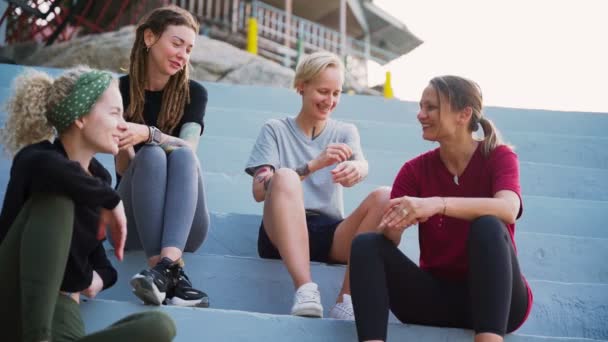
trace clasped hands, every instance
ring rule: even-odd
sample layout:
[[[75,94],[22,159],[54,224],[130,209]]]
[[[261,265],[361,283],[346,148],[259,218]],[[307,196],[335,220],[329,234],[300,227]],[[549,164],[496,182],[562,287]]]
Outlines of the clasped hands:
[[[150,131],[148,126],[141,124],[127,122],[127,129],[120,133],[119,141],[119,149],[123,150],[138,144],[147,142],[149,138]],[[173,138],[160,144],[160,147],[168,153],[180,147],[189,147],[188,143],[181,139]]]
[[[442,205],[442,200],[438,197],[423,198],[404,196],[391,199],[383,215],[379,228],[386,238],[392,241],[397,245],[400,243],[401,237],[404,230],[413,225],[426,222],[432,216],[438,213]]]

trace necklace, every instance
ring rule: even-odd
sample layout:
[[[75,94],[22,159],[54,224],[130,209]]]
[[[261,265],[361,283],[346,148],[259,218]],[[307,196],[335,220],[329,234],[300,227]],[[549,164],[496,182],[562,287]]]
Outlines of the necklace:
[[[459,179],[458,175],[454,175],[453,180],[456,185],[459,185]]]

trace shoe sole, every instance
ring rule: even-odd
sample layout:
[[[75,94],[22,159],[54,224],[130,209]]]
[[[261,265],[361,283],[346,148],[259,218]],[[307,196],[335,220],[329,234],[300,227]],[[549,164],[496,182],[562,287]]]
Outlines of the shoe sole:
[[[172,297],[174,298],[168,298],[166,301],[168,305],[171,305],[185,307],[193,307],[208,308],[209,306],[209,302],[207,301],[203,301],[202,299],[196,300],[186,300],[176,297]]]
[[[304,307],[299,309],[300,310],[292,311],[291,313],[292,315],[297,316],[315,318],[323,318],[323,311],[322,307],[320,308],[317,306],[312,306],[308,307]]]
[[[133,293],[141,300],[146,304],[160,306],[165,299],[167,293],[160,292],[156,286],[150,278],[142,276],[136,275],[131,279],[130,283],[133,288]]]

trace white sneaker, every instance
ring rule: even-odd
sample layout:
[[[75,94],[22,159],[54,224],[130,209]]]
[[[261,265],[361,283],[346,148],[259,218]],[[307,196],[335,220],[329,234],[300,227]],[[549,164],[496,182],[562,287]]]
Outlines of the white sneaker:
[[[329,317],[334,319],[343,320],[349,320],[354,321],[355,317],[354,316],[354,311],[352,303],[351,296],[347,294],[343,294],[343,301],[335,304],[332,308],[329,313]]]
[[[291,310],[291,314],[297,316],[314,317],[323,318],[323,308],[321,304],[320,292],[319,292],[317,283],[309,282],[299,287],[294,296],[294,303]]]

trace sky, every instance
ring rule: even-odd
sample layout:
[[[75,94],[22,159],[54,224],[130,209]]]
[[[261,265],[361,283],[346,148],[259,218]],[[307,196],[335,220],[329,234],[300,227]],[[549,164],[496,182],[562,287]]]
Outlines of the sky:
[[[433,76],[451,74],[467,77],[477,82],[482,89],[485,105],[496,106],[574,111],[608,112],[608,6],[608,0],[513,0],[507,1],[485,0],[373,0],[375,4],[393,15],[406,25],[411,32],[425,42],[418,48],[384,66],[370,63],[369,74],[370,85],[383,83],[386,71],[391,71],[394,94],[399,99],[418,101],[422,91]]]

